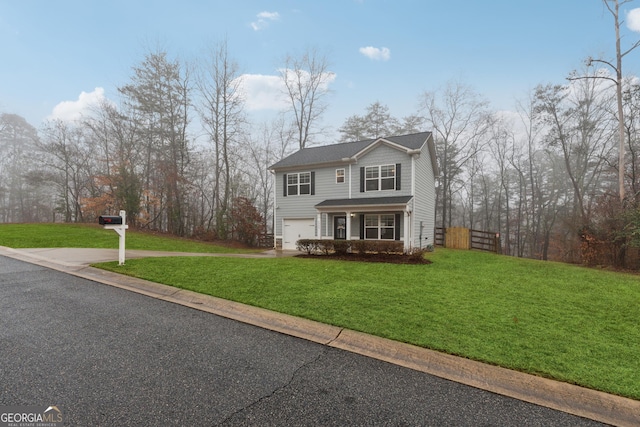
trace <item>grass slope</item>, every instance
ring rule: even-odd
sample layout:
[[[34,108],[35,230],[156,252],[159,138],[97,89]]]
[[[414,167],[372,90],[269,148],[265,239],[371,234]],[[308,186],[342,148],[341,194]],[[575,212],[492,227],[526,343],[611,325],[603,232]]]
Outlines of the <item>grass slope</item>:
[[[58,248],[62,247],[75,248],[118,248],[118,235],[112,230],[105,230],[100,226],[91,224],[61,224],[40,223],[36,224],[0,224],[0,245],[15,248]],[[225,253],[250,252],[249,251],[225,246],[168,236],[159,235],[131,230],[127,230],[126,237],[126,248],[134,250],[145,250],[168,251],[212,253]]]
[[[188,257],[129,260],[125,266],[110,263],[100,264],[102,268],[223,298],[270,309],[531,373],[540,375],[640,400],[640,276],[585,268],[564,264],[513,258],[478,252],[440,249],[429,255],[433,265],[396,265],[295,258],[258,259]],[[18,248],[41,247],[76,247],[117,248],[115,232],[95,226],[49,224],[0,224],[0,245]],[[127,235],[127,248],[138,249],[207,252],[238,251],[226,247],[129,231]]]
[[[380,336],[633,398],[640,400],[640,280],[638,276],[583,268],[569,265],[512,258],[477,252],[439,249],[430,256],[433,265],[410,265],[376,264],[293,258],[265,259],[209,258],[173,258],[132,260],[122,267],[110,263],[100,267],[154,281]]]

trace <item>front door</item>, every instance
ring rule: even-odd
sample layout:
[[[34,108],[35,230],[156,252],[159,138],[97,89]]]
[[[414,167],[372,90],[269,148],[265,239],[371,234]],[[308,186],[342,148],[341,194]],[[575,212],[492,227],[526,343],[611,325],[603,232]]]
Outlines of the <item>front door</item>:
[[[334,239],[338,239],[342,240],[346,239],[346,216],[335,216],[334,219]]]

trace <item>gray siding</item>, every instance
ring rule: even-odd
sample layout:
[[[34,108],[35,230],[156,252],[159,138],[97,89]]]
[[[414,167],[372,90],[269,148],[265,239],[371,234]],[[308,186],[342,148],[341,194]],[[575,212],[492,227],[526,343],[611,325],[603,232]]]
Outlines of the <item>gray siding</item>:
[[[380,145],[359,159],[357,164],[353,164],[351,168],[351,184],[352,198],[376,197],[393,196],[411,195],[411,164],[410,157],[405,153],[385,145]],[[360,192],[360,167],[387,165],[401,163],[401,190],[385,190],[364,192]]]
[[[275,228],[274,232],[276,236],[282,236],[282,218],[316,218],[317,216],[315,205],[329,198],[348,198],[348,182],[336,184],[335,179],[336,169],[343,167],[330,167],[332,168],[302,169],[299,171],[291,171],[286,173],[309,172],[315,172],[315,195],[306,195],[284,196],[283,173],[279,172],[275,174],[276,204],[275,216],[276,214]],[[345,173],[348,174],[348,167],[345,167]]]
[[[416,173],[415,174],[415,186],[413,223],[414,234],[413,243],[414,247],[424,247],[428,244],[434,244],[435,210],[435,180],[433,168],[430,157],[429,152],[425,146],[419,158],[415,160]],[[423,224],[422,231],[422,240],[420,240],[420,224],[421,220]]]
[[[333,218],[338,212],[323,213],[320,217],[321,221],[317,222],[318,214],[314,206],[327,199],[363,198],[393,196],[406,196],[413,195],[411,219],[412,239],[411,244],[415,247],[423,247],[434,242],[435,212],[435,181],[434,172],[427,143],[423,146],[420,155],[414,155],[413,162],[411,156],[400,150],[381,144],[359,158],[357,163],[314,168],[306,166],[285,173],[314,172],[314,195],[283,196],[283,172],[276,172],[275,177],[275,218],[274,231],[276,238],[283,236],[282,223],[283,219],[303,218],[314,218],[317,232],[319,227],[321,236],[331,238],[333,234]],[[400,178],[401,190],[360,191],[360,167],[376,166],[388,164],[401,164]],[[356,211],[355,217],[351,218],[351,239],[359,239],[359,215]],[[345,169],[345,183],[336,183],[336,169]],[[404,235],[404,216],[401,216],[400,233]],[[412,169],[415,165],[414,184],[412,189]],[[420,225],[422,221],[422,239],[420,235]],[[382,209],[380,213],[389,212]]]

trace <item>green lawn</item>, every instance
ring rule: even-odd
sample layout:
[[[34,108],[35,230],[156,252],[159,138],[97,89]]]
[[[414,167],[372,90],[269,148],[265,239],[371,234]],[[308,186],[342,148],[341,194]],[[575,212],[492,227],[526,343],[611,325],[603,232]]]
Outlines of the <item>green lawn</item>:
[[[96,224],[61,224],[39,223],[37,224],[0,224],[0,245],[15,248],[54,248],[58,247],[79,248],[118,248],[118,235],[112,230],[106,230]],[[253,252],[224,246],[201,242],[164,235],[160,235],[132,230],[127,230],[126,237],[126,249],[212,253],[224,253]]]
[[[633,398],[640,399],[640,277],[561,264],[519,259],[478,252],[439,249],[428,256],[434,264],[417,266],[407,265],[373,264],[294,258],[262,259],[213,258],[174,258],[132,260],[120,268],[116,263],[103,264],[99,267],[154,281],[380,336]]]
[[[427,265],[374,264],[299,258],[252,259],[206,257],[129,259],[124,267],[110,263],[100,264],[101,268],[327,323],[576,384],[640,400],[640,276],[586,268],[570,265],[521,259],[473,251],[454,251],[439,248],[428,256],[434,263]],[[18,247],[117,247],[115,232],[93,227],[64,227],[53,240],[40,234],[56,234],[51,230],[32,225],[16,232],[15,226],[0,225],[0,245]],[[183,239],[168,239],[166,243],[154,241],[163,237],[144,235],[151,242],[138,241],[135,248],[187,250],[178,246]],[[135,240],[130,232],[127,239],[129,249]]]

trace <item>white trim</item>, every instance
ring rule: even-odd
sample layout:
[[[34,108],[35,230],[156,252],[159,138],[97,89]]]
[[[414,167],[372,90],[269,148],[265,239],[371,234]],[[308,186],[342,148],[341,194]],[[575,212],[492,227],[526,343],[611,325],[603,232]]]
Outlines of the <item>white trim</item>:
[[[411,156],[411,194],[415,197],[416,192],[415,191],[415,182],[416,177],[415,172],[416,168],[416,164],[415,159],[416,161],[416,156]]]
[[[397,172],[396,163],[391,163],[389,164],[380,164],[376,165],[364,166],[364,192],[367,193],[383,191],[396,191],[397,185]],[[393,177],[388,176],[384,177],[382,175],[382,167],[391,167],[393,171]],[[382,184],[383,180],[388,180],[390,179],[393,178],[393,188],[382,189]],[[367,178],[367,169],[372,169],[377,167],[377,177],[373,178]],[[377,180],[378,185],[377,186],[378,188],[374,190],[368,190],[367,185],[369,181],[373,181]]]
[[[401,145],[387,140],[383,138],[379,138],[357,153],[352,156],[352,159],[356,160],[367,153],[376,148],[380,145],[386,145],[396,150],[404,152],[408,154],[413,154],[420,151],[420,149],[416,150],[410,149],[406,147]]]
[[[270,172],[272,172],[273,186],[272,184],[273,192],[273,222],[272,224],[273,228],[274,240],[273,244],[275,250],[277,247],[277,243],[276,245],[277,239],[276,233],[277,227],[276,228],[277,221],[276,223],[277,213],[277,189],[276,191],[277,183],[277,175],[274,170]],[[282,239],[282,236],[279,237]]]
[[[349,176],[348,189],[349,199],[353,198],[352,197],[352,166],[353,165],[349,164],[349,171],[348,178]]]
[[[325,221],[324,238],[325,237],[329,236],[329,217],[328,213],[324,212],[323,214],[321,211],[320,215],[321,215],[324,217]],[[322,224],[322,223],[323,222],[319,223]],[[321,224],[320,227],[321,229]]]
[[[382,212],[378,213],[374,213],[364,214],[364,240],[376,240],[395,241],[399,239],[399,236],[396,236],[396,214],[387,212]],[[382,229],[388,229],[391,228],[392,232],[392,239],[384,239],[381,237],[382,233]],[[393,220],[393,224],[391,227],[382,225],[382,216],[391,217]],[[372,239],[367,238],[367,229],[377,229],[377,237]],[[376,217],[376,226],[367,226],[366,222],[368,217]]]
[[[405,211],[404,214],[404,239],[403,237],[404,243],[404,247],[405,251],[409,251],[411,249],[412,243],[412,232],[413,228],[410,223],[410,218],[411,216],[409,212]]]
[[[353,204],[318,207],[314,208],[318,211],[328,213],[339,212],[346,212],[346,211],[362,213],[367,212],[388,212],[393,211],[400,212],[411,211],[412,209],[408,201],[407,203],[391,204],[381,204],[361,205]]]
[[[308,196],[312,194],[312,175],[311,171],[303,171],[299,172],[292,172],[286,174],[287,184],[287,197],[304,196]],[[300,182],[302,174],[307,175],[308,173],[309,182],[304,184]],[[309,185],[309,193],[301,193],[301,185]],[[289,184],[289,178],[294,175],[298,176],[297,177],[296,184]],[[289,194],[289,187],[293,187],[295,185],[297,193],[295,194]]]

